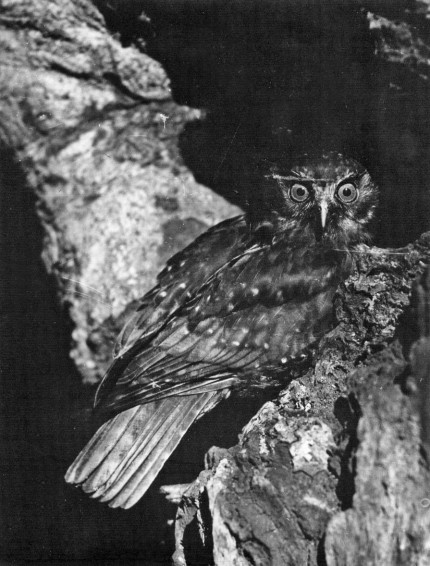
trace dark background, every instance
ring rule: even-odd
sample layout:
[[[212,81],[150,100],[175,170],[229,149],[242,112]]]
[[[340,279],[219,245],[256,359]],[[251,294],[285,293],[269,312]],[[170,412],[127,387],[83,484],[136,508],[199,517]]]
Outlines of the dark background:
[[[375,38],[369,33],[363,6],[357,2],[277,1],[253,2],[148,0],[121,2],[97,2],[111,31],[119,33],[124,44],[144,39],[148,53],[166,66],[176,102],[208,109],[205,122],[188,125],[180,141],[184,160],[199,180],[240,205],[255,185],[256,164],[262,158],[274,160],[312,149],[340,150],[364,162],[382,189],[382,198],[375,240],[379,245],[400,246],[410,242],[430,227],[429,170],[429,88],[413,70],[403,69],[375,57]],[[31,194],[13,189],[24,182],[11,156],[3,154],[1,185],[1,391],[1,531],[0,554],[3,564],[27,564],[34,561],[97,563],[168,563],[173,550],[172,528],[166,521],[174,517],[175,508],[158,494],[160,484],[191,481],[199,472],[205,451],[212,445],[227,446],[234,444],[238,431],[263,401],[236,400],[205,417],[190,432],[144,499],[130,511],[111,510],[63,484],[64,472],[93,429],[89,414],[94,391],[80,386],[80,378],[68,357],[70,327],[57,304],[54,282],[49,280],[41,264],[42,237]],[[392,17],[405,18],[405,3],[376,3],[378,10]],[[206,563],[195,543],[191,542],[194,563]],[[143,10],[151,21],[141,17]]]

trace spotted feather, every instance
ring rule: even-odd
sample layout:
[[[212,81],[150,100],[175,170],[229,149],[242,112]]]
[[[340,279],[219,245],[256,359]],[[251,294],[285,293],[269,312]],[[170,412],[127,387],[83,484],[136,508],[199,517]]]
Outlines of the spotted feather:
[[[368,228],[376,203],[377,191],[365,169],[353,160],[330,154],[313,159],[304,158],[290,168],[278,163],[264,175],[253,206],[245,215],[228,220],[211,229],[170,260],[159,276],[156,287],[146,295],[118,338],[114,361],[98,389],[95,406],[111,416],[69,468],[66,480],[114,506],[129,507],[141,497],[192,422],[220,401],[233,388],[243,388],[286,371],[288,362],[304,355],[333,324],[333,299],[339,283],[347,277],[352,265],[350,250],[355,245],[368,239]]]

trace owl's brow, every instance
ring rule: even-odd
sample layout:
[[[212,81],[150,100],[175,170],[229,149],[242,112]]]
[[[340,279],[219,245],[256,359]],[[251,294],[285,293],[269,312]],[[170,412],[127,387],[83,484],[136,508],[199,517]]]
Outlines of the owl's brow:
[[[342,183],[345,181],[351,181],[360,177],[360,175],[355,173],[350,173],[346,175],[338,181],[338,185],[340,183]]]
[[[286,176],[275,174],[265,175],[266,178],[271,178],[280,180],[291,181],[296,181],[298,180],[312,182],[310,181],[314,181],[314,179],[303,177],[302,177],[297,174],[297,176]]]
[[[270,178],[288,181],[295,181],[299,180],[309,182],[322,182],[326,183],[333,182],[333,178],[329,178],[319,177],[311,178],[303,176],[296,172],[292,171],[293,175],[285,175],[285,176],[277,174],[266,175],[265,178]],[[338,183],[354,179],[358,176],[355,174],[348,174],[339,180]]]

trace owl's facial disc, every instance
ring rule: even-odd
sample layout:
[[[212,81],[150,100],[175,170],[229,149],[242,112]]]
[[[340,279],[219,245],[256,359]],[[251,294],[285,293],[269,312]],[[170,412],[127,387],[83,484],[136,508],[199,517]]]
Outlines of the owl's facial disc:
[[[377,202],[378,192],[365,168],[357,162],[337,154],[329,154],[318,157],[298,159],[293,167],[286,165],[284,169],[281,163],[272,167],[270,175],[265,177],[268,181],[268,194],[272,197],[268,201],[272,209],[268,216],[275,227],[274,232],[286,235],[290,241],[312,238],[325,244],[338,246],[355,244],[369,239],[368,227],[372,219]]]
[[[312,198],[308,201],[313,207],[313,223],[315,235],[317,242],[323,239],[333,239],[334,232],[343,231],[344,221],[354,216],[354,204],[359,199],[358,180],[351,177],[344,179],[312,179]]]

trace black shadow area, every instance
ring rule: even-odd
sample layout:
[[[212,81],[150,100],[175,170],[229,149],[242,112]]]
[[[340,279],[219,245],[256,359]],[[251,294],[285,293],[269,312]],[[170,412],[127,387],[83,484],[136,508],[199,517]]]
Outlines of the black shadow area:
[[[364,163],[381,188],[381,205],[375,243],[384,246],[400,246],[412,241],[430,227],[430,198],[428,188],[430,173],[430,88],[427,80],[407,65],[388,63],[377,49],[378,36],[372,35],[367,18],[368,11],[417,27],[416,19],[405,1],[370,0],[363,4],[354,0],[314,0],[307,2],[296,0],[201,1],[197,0],[95,0],[111,30],[119,33],[124,44],[144,42],[144,50],[163,64],[171,81],[174,98],[179,103],[207,109],[207,120],[187,125],[181,139],[182,155],[197,179],[239,205],[243,205],[259,188],[259,163],[263,160],[288,162],[294,155],[311,151],[340,151]]]
[[[94,390],[82,387],[81,380],[68,356],[70,332],[67,316],[56,301],[55,283],[49,277],[40,259],[42,248],[43,232],[36,212],[35,197],[26,186],[24,176],[10,152],[0,152],[0,248],[1,362],[0,385],[1,390],[0,487],[0,562],[16,564],[47,561],[51,564],[136,564],[169,564],[174,549],[172,521],[177,507],[169,503],[158,492],[160,485],[191,482],[203,468],[204,454],[213,445],[228,447],[237,443],[237,435],[265,399],[227,401],[196,424],[190,431],[145,497],[129,511],[113,510],[103,504],[91,500],[78,490],[66,485],[63,478],[66,469],[91,435],[96,425],[91,409]]]
[[[26,187],[24,177],[10,152],[0,152],[0,209],[1,235],[0,248],[1,362],[0,385],[1,390],[0,489],[0,560],[1,564],[38,561],[62,564],[64,560],[83,560],[88,564],[108,562],[117,559],[122,565],[139,557],[167,564],[172,551],[172,537],[167,521],[174,513],[173,506],[150,494],[145,503],[127,513],[112,510],[89,499],[64,483],[63,476],[68,466],[90,436],[92,427],[91,406],[94,391],[84,388],[68,356],[70,331],[66,314],[57,303],[54,282],[48,277],[40,259],[42,248],[43,233],[35,211],[35,197]]]

